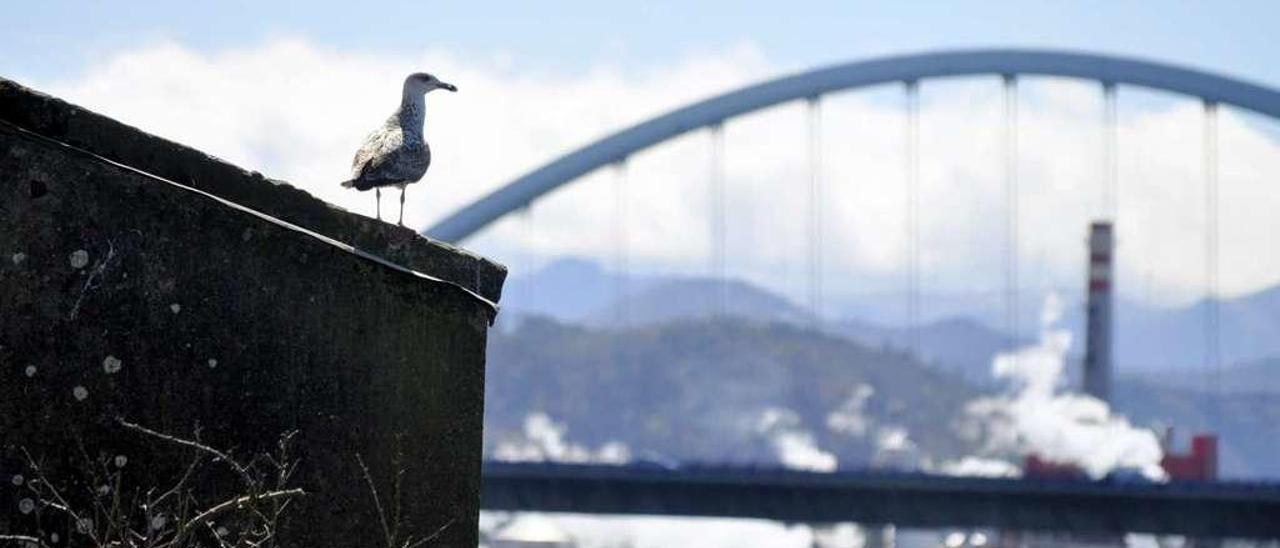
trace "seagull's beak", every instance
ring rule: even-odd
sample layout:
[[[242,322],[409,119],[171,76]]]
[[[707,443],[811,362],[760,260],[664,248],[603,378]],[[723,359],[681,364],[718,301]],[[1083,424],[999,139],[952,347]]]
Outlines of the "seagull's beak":
[[[442,82],[439,85],[440,88],[447,90],[451,92],[457,92],[457,87],[451,84]]]

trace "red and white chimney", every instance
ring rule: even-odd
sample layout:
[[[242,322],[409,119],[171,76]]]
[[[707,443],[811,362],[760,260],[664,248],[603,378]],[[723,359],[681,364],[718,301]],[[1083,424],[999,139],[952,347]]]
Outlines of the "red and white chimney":
[[[1083,380],[1084,392],[1110,404],[1112,388],[1112,300],[1114,239],[1112,225],[1109,221],[1096,221],[1091,224],[1088,243],[1089,251],[1086,340]]]

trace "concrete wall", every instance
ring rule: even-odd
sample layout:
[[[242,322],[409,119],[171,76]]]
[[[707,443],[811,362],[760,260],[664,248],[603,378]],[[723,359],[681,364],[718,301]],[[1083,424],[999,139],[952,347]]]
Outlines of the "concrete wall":
[[[78,452],[130,455],[125,478],[142,486],[182,470],[183,452],[123,430],[113,419],[119,417],[173,434],[190,436],[198,424],[203,442],[245,456],[271,450],[282,433],[295,429],[299,469],[293,483],[311,493],[289,510],[281,538],[286,546],[368,546],[382,544],[382,530],[355,458],[358,453],[367,462],[385,502],[392,498],[394,469],[403,468],[404,528],[422,535],[444,526],[439,545],[475,545],[480,471],[485,337],[506,271],[500,266],[401,229],[338,210],[296,189],[0,79],[0,209],[0,480],[24,471],[23,448],[56,471],[74,468]],[[30,526],[12,503],[20,488],[0,481],[0,533]],[[232,482],[213,474],[200,483],[216,497],[232,491]],[[379,262],[314,233],[351,245],[403,267]],[[40,135],[106,157],[123,167],[44,139]],[[130,169],[135,168],[197,189],[172,184]]]

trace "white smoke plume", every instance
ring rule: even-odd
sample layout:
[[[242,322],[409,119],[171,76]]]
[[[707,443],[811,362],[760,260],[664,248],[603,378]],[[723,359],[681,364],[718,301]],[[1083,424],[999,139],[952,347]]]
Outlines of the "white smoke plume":
[[[831,432],[870,441],[873,448],[870,464],[874,467],[905,470],[918,468],[923,464],[922,453],[905,426],[879,422],[867,412],[867,405],[875,393],[874,387],[864,383],[858,383],[850,391],[849,396],[826,416],[826,427]]]
[[[1071,343],[1070,333],[1055,326],[1062,315],[1063,305],[1060,296],[1050,294],[1045,303],[1041,320],[1041,335],[1036,344],[997,357],[993,364],[993,375],[1010,382],[1011,390],[1007,394],[974,400],[966,408],[968,433],[985,439],[984,452],[991,456],[1008,459],[1034,454],[1048,461],[1078,465],[1092,478],[1101,478],[1116,469],[1136,470],[1150,479],[1163,479],[1165,475],[1159,464],[1163,453],[1157,436],[1149,430],[1133,427],[1126,418],[1112,413],[1106,403],[1090,396],[1062,391],[1065,358]]]
[[[944,475],[1001,478],[1015,478],[1021,476],[1021,470],[1019,466],[1004,460],[971,456],[967,456],[958,460],[944,462],[937,468],[936,472]]]
[[[494,452],[494,458],[501,461],[516,462],[551,462],[625,464],[632,459],[628,445],[614,441],[606,443],[594,451],[588,447],[566,441],[567,427],[561,423],[557,423],[545,413],[536,412],[528,415],[525,419],[523,427],[523,439],[500,441]]]
[[[921,455],[918,446],[911,438],[910,433],[906,427],[898,425],[885,425],[878,428],[875,439],[875,451],[872,456],[872,466],[903,470],[916,469],[921,463]]]
[[[874,424],[874,419],[866,414],[866,405],[875,392],[874,387],[864,383],[859,383],[851,390],[850,395],[840,406],[833,410],[826,417],[826,427],[833,432],[859,437],[865,436]]]
[[[757,424],[757,432],[768,439],[782,465],[788,468],[821,472],[831,472],[837,469],[837,459],[834,454],[821,450],[817,445],[811,433],[803,429],[799,417],[791,410],[779,408],[767,408],[761,414]]]

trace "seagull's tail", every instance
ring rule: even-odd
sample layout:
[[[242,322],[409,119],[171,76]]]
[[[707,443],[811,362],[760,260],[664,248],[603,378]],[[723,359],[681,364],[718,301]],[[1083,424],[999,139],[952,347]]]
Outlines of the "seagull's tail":
[[[354,188],[359,191],[366,191],[377,186],[372,182],[367,180],[351,179],[340,183],[343,188]]]

